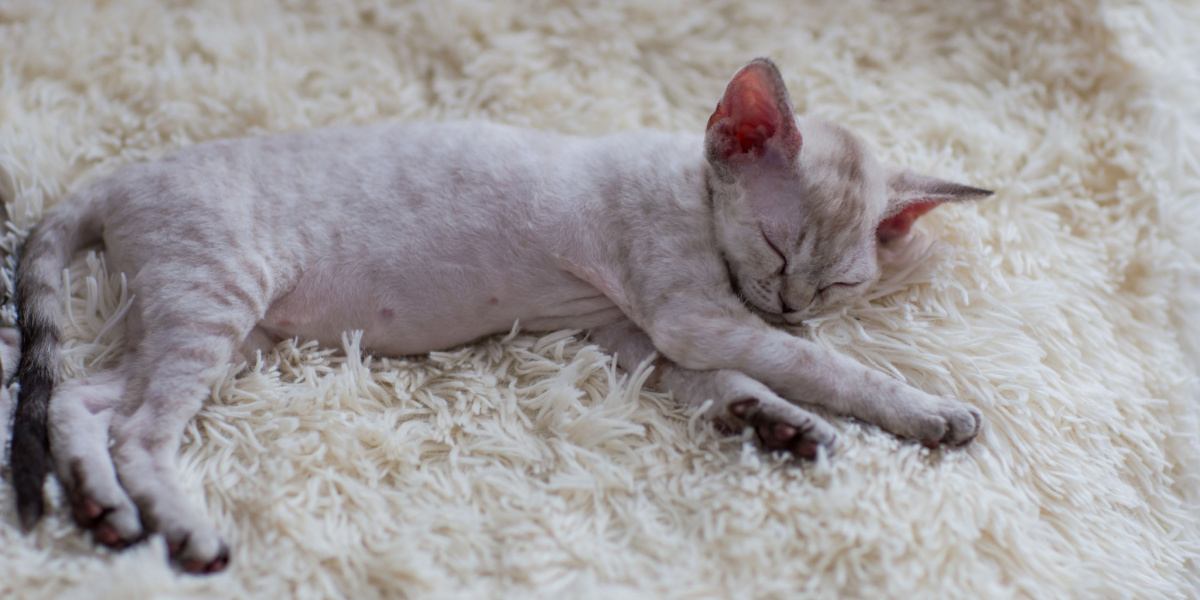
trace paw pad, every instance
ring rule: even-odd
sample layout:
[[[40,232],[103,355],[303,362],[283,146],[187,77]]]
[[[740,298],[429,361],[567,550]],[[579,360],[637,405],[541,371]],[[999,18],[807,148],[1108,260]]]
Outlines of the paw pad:
[[[131,543],[123,539],[114,527],[106,523],[101,523],[93,529],[93,537],[99,543],[107,547],[114,549],[122,549]]]
[[[210,574],[222,571],[228,566],[230,559],[230,552],[228,546],[222,543],[213,559],[206,560],[202,558],[185,558],[188,548],[188,543],[191,538],[190,534],[185,534],[184,536],[173,541],[168,541],[168,550],[170,558],[185,572],[192,574]]]
[[[817,426],[809,419],[800,419],[779,414],[773,414],[772,407],[765,405],[756,398],[747,398],[730,403],[728,412],[744,423],[753,427],[762,447],[771,451],[786,451],[802,459],[810,460],[816,458],[820,446],[830,447],[834,441],[829,435],[821,436]],[[822,441],[821,437],[830,438]]]

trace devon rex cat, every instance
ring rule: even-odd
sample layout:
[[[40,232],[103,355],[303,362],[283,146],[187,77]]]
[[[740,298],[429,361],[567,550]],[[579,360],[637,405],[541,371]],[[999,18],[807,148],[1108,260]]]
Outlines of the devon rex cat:
[[[878,276],[877,248],[906,236],[914,219],[942,202],[987,196],[989,191],[883,168],[854,134],[828,122],[795,117],[782,78],[772,61],[757,58],[734,74],[701,136],[640,131],[589,139],[482,123],[377,125],[199,144],[157,162],[127,166],[54,207],[29,236],[19,263],[17,291],[22,339],[17,407],[11,458],[21,521],[30,528],[43,512],[42,484],[52,465],[67,490],[76,520],[105,545],[121,547],[155,531],[165,536],[173,558],[188,572],[212,572],[225,568],[229,552],[210,520],[177,485],[175,456],[185,424],[199,409],[216,377],[236,355],[293,336],[335,345],[345,330],[363,329],[363,345],[378,354],[401,355],[444,349],[509,329],[516,319],[529,331],[581,327],[629,368],[659,352],[659,381],[686,403],[712,402],[709,414],[731,424],[753,426],[764,446],[810,457],[835,441],[831,425],[793,402],[818,405],[932,446],[965,444],[980,430],[980,412],[962,403],[928,394],[772,326],[793,323],[864,291]],[[135,302],[128,319],[128,352],[118,367],[52,389],[58,376],[62,270],[74,252],[102,240],[111,266],[130,275]]]

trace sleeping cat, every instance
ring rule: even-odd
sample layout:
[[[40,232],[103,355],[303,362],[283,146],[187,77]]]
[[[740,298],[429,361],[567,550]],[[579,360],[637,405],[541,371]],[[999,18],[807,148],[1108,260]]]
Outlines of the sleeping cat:
[[[589,139],[482,123],[378,125],[200,144],[156,162],[128,166],[55,206],[29,236],[19,263],[17,288],[22,342],[11,461],[22,524],[30,528],[43,514],[42,484],[52,465],[65,487],[76,519],[101,543],[120,548],[152,532],[164,534],[172,557],[188,572],[214,572],[226,567],[229,552],[208,517],[177,485],[175,457],[184,428],[238,350],[252,352],[293,336],[335,345],[345,330],[363,330],[363,345],[376,353],[399,356],[448,348],[521,324],[527,330],[583,328],[627,369],[655,356],[661,385],[725,423],[754,427],[763,446],[809,458],[835,442],[831,425],[796,402],[850,415],[930,446],[971,441],[981,426],[980,412],[960,402],[930,395],[780,329],[862,293],[878,276],[877,251],[906,237],[914,220],[940,203],[986,196],[988,191],[882,167],[857,137],[834,124],[795,116],[780,74],[771,61],[757,58],[733,75],[702,136],[639,131]],[[135,301],[127,319],[129,347],[118,367],[57,387],[62,270],[76,250],[101,240],[113,267],[128,274]]]

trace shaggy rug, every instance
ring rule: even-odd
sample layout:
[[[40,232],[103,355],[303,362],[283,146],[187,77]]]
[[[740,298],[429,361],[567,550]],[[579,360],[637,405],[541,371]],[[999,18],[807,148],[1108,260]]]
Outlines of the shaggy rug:
[[[86,3],[1,0],[0,5],[0,193],[19,229],[86,179],[195,141],[340,123],[472,117],[586,134],[638,127],[698,131],[735,67],[760,54],[777,60],[801,111],[827,116],[859,131],[892,163],[999,190],[985,203],[944,209],[925,219],[908,267],[889,273],[870,300],[813,323],[803,334],[928,391],[961,397],[984,412],[987,427],[968,449],[932,452],[842,418],[838,451],[810,465],[759,452],[748,434],[726,436],[641,384],[647,373],[624,374],[578,332],[514,333],[427,357],[400,360],[362,357],[352,333],[338,349],[287,342],[224,379],[188,432],[180,456],[188,490],[205,501],[234,550],[230,570],[212,577],[181,576],[169,567],[159,538],[120,553],[98,548],[69,521],[57,482],[47,484],[52,514],[28,535],[19,531],[8,479],[0,483],[0,597],[148,598],[153,597],[1195,597],[1200,591],[1200,403],[1195,387],[1200,241],[1199,8],[1194,2],[1000,1],[677,2],[436,2],[397,6],[380,1],[201,2],[145,0]],[[123,280],[93,254],[73,265],[65,369],[74,377],[112,360],[122,339]]]

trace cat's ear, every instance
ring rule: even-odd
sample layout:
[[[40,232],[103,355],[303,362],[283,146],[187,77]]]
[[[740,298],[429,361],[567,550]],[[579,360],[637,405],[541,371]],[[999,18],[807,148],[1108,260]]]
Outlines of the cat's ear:
[[[890,174],[888,180],[888,207],[884,217],[877,227],[876,236],[879,243],[886,243],[905,237],[909,232],[913,223],[921,216],[943,203],[979,199],[992,195],[991,191],[916,174],[908,171],[897,171]]]
[[[713,163],[735,165],[750,164],[769,154],[776,154],[790,164],[799,152],[802,140],[785,84],[779,71],[773,62],[766,58],[757,58],[743,67],[733,76],[707,125],[705,143],[707,156]]]

